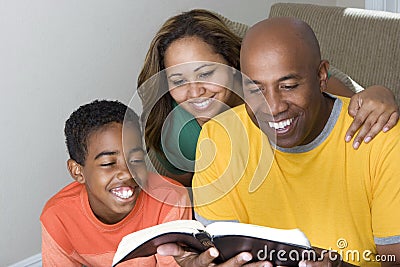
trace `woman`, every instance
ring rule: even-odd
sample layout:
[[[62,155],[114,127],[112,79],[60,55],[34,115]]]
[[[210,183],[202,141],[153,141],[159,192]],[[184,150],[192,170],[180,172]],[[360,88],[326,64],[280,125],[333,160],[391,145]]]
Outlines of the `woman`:
[[[141,72],[138,79],[138,91],[143,103],[143,112],[142,117],[145,127],[145,142],[152,162],[158,171],[180,182],[184,185],[190,187],[192,178],[197,138],[203,124],[208,120],[228,107],[233,107],[242,103],[240,90],[228,90],[227,88],[236,88],[234,79],[228,79],[220,82],[220,77],[229,72],[235,73],[235,69],[240,70],[240,63],[239,59],[241,39],[227,27],[220,17],[209,11],[196,9],[172,17],[165,22],[152,41]],[[354,141],[353,145],[356,150],[362,141],[369,142],[380,130],[387,131],[397,123],[398,117],[398,108],[394,100],[394,96],[389,89],[379,86],[373,86],[353,96],[353,92],[337,79],[332,76],[329,80],[327,92],[344,96],[352,96],[352,103],[349,108],[349,113],[356,116],[345,137],[347,143],[351,140],[355,132],[364,124]]]

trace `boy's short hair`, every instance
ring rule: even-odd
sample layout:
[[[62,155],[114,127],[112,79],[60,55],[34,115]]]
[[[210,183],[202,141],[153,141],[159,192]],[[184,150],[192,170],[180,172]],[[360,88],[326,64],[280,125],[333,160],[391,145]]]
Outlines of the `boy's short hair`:
[[[124,104],[118,101],[100,100],[95,100],[95,101],[81,106],[70,115],[65,124],[64,132],[66,139],[66,144],[70,158],[83,166],[87,155],[87,141],[90,134],[102,127],[113,122],[122,124],[126,122],[132,123],[138,130],[141,135],[141,129],[138,115],[131,109]]]

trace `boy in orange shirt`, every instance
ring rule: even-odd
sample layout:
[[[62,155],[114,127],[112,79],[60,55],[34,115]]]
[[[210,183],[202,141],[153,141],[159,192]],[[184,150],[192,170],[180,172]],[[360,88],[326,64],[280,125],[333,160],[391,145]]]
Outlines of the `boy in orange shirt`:
[[[124,104],[116,101],[96,101],[79,107],[65,123],[66,142],[70,158],[67,162],[68,170],[75,181],[68,185],[51,198],[46,204],[41,214],[42,234],[42,258],[43,266],[111,266],[114,254],[122,237],[132,232],[168,221],[192,218],[186,189],[172,180],[147,172],[138,116]],[[178,266],[172,257],[156,255],[150,257],[134,259],[120,264],[120,266]]]

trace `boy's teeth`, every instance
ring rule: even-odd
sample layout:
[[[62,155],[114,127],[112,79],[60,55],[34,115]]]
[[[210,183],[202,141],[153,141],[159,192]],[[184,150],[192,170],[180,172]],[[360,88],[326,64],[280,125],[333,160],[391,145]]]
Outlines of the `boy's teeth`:
[[[130,198],[133,194],[133,190],[129,188],[130,189],[124,188],[115,188],[117,189],[112,189],[111,192],[117,196],[124,199]]]
[[[293,122],[293,118],[292,118],[278,122],[268,122],[269,126],[272,128],[277,129],[275,130],[283,129],[287,126],[288,126]]]

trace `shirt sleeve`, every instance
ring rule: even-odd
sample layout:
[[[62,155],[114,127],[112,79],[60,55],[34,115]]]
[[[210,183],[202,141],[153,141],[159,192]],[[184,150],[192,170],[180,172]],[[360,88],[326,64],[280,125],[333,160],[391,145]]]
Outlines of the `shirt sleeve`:
[[[176,190],[171,190],[165,197],[163,201],[165,204],[163,209],[161,212],[160,217],[162,221],[160,223],[168,222],[169,221],[191,219],[192,217],[191,207],[189,197],[186,188],[182,186],[176,188]],[[179,266],[175,260],[172,256],[162,256],[157,254],[155,255],[157,262],[157,267],[177,267]]]
[[[55,241],[50,235],[42,224],[42,261],[43,267],[62,266],[75,267],[80,267],[83,265],[78,262],[69,256]]]
[[[373,178],[371,181],[372,195],[371,211],[372,219],[372,227],[376,245],[383,245],[400,243],[400,184],[400,165],[397,163],[400,158],[400,127],[397,126],[387,133],[387,137],[383,144],[377,144],[380,146],[375,146],[372,148],[371,155],[375,155],[373,159],[376,163],[371,171]]]
[[[164,215],[160,218],[163,218],[161,222],[162,223],[170,221],[179,220],[192,219],[192,214],[191,210],[192,210],[187,190],[182,185],[181,187],[178,191],[178,194],[172,193],[167,195],[166,200],[165,198],[164,203],[168,203],[172,206],[164,211]]]

